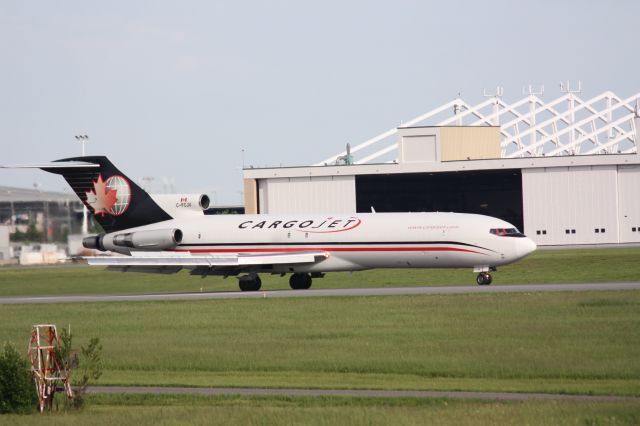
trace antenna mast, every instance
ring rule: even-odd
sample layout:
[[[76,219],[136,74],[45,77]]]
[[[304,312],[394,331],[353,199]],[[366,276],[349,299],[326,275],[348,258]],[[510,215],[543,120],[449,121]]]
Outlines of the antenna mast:
[[[494,99],[493,105],[492,124],[495,126],[500,126],[500,120],[499,116],[500,108],[500,103],[499,99],[503,96],[504,92],[504,88],[501,86],[497,86],[495,93],[491,94],[487,92],[487,88],[483,89],[483,97],[493,97]]]

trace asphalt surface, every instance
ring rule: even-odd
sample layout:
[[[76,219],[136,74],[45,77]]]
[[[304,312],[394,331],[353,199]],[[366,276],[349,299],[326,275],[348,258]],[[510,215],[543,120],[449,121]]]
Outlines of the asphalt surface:
[[[288,389],[266,388],[204,388],[182,387],[150,387],[93,386],[86,389],[90,394],[178,394],[216,396],[221,395],[264,396],[312,397],[325,396],[391,398],[445,398],[468,399],[512,401],[535,400],[565,400],[588,401],[640,401],[640,398],[632,397],[601,395],[603,396],[533,393],[497,392],[440,391],[382,390],[351,390],[329,389]]]
[[[615,290],[640,290],[640,282],[620,283],[562,284],[543,284],[487,286],[425,287],[362,288],[348,289],[275,290],[252,292],[243,292],[239,291],[229,292],[175,293],[113,295],[88,295],[4,297],[0,298],[0,304],[27,304],[50,303],[144,301],[167,300],[196,300],[219,299],[260,298],[324,297],[357,296],[425,295],[469,294],[504,293],[555,292],[606,291]]]

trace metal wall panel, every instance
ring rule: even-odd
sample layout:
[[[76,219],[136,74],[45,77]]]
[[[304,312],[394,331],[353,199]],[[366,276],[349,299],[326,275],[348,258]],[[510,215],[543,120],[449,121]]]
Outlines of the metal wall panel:
[[[258,185],[260,213],[278,214],[295,213],[356,213],[355,176],[327,176],[325,177],[316,177],[260,179]]]
[[[258,206],[257,203],[258,194],[257,193],[257,185],[255,179],[244,179],[244,190],[243,194],[245,214],[253,214],[257,213]]]
[[[501,158],[500,131],[500,127],[474,126],[469,126],[465,127],[442,127],[440,131],[440,140],[442,156],[440,161],[445,161],[489,159]]]
[[[618,188],[620,239],[620,243],[640,242],[640,166],[636,165],[630,166],[621,166],[618,166]]]
[[[531,169],[522,169],[523,201],[525,232],[540,245],[587,244],[618,243],[618,223],[617,166],[587,166],[585,167],[566,167]]]
[[[437,159],[436,135],[426,135],[424,136],[408,136],[402,137],[401,146],[402,162],[406,163],[415,162],[435,162]]]

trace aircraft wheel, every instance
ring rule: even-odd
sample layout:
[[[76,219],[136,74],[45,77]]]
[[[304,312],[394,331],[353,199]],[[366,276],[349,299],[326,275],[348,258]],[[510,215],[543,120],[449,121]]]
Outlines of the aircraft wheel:
[[[492,282],[492,278],[491,274],[485,272],[478,274],[476,281],[478,285],[490,285]]]
[[[312,277],[308,274],[304,274],[303,285],[302,289],[308,289],[311,287],[312,283]]]
[[[260,277],[256,275],[255,277],[247,276],[249,277],[241,277],[239,280],[239,286],[242,291],[256,291],[260,290],[261,286],[261,281]]]
[[[480,285],[484,285],[484,277],[482,273],[479,273],[476,279],[477,284]]]
[[[312,279],[309,274],[301,273],[293,273],[290,278],[290,287],[295,290],[305,289],[309,289],[312,284]]]

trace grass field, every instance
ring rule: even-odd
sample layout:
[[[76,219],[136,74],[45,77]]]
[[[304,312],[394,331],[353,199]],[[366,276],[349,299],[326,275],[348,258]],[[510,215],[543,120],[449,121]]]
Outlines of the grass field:
[[[105,370],[99,384],[124,385],[408,389],[538,392],[640,396],[640,291],[602,292],[272,299],[25,305],[0,305],[0,341],[10,341],[25,349],[32,323],[71,324],[77,347],[96,335],[104,344]],[[81,412],[25,416],[2,416],[1,424],[180,424],[492,424],[640,424],[640,404],[637,400],[605,403],[558,401],[505,402],[420,399],[145,396],[103,396],[91,396],[88,408]],[[123,293],[185,291],[237,290],[237,280],[216,278],[201,279],[182,274],[171,276],[114,273],[81,265],[57,267],[0,269],[0,295]],[[640,277],[640,248],[594,250],[540,251],[519,263],[501,269],[494,275],[494,284],[572,282],[637,281]],[[330,274],[314,283],[314,288],[416,285],[471,285],[475,275],[467,270],[380,270],[346,274]],[[286,278],[263,276],[264,289],[288,288]]]
[[[31,324],[52,322],[62,326],[70,324],[80,343],[95,335],[104,342],[106,365],[101,384],[216,386],[491,390],[640,395],[640,291],[621,292],[552,293],[292,299],[217,300],[190,302],[157,302],[30,305],[5,305],[0,308],[0,336],[25,348]]]
[[[22,268],[0,268],[0,296],[78,294],[164,292],[196,291],[238,291],[237,279],[231,277],[226,280],[220,277],[199,278],[190,276],[185,272],[170,276],[151,274],[109,272],[103,269],[81,265]],[[494,275],[494,284],[562,283],[624,281],[640,281],[640,248],[609,248],[605,249],[540,250],[522,261],[501,268]],[[475,274],[467,269],[446,270],[442,269],[401,269],[397,270],[377,270],[348,273],[329,273],[325,278],[314,280],[313,288],[368,287],[434,285],[475,285]],[[262,274],[263,290],[288,288],[288,278]]]
[[[175,424],[220,425],[236,424],[253,425],[386,425],[448,424],[462,426],[493,425],[498,424],[515,425],[631,425],[640,423],[640,404],[624,402],[604,402],[592,403],[563,401],[501,402],[434,399],[425,400],[415,399],[386,400],[351,398],[294,398],[162,396],[108,396],[91,397],[88,409],[78,412],[23,416],[2,416],[2,423],[6,425],[22,425],[26,423],[36,425],[107,425],[140,424],[167,425]]]

